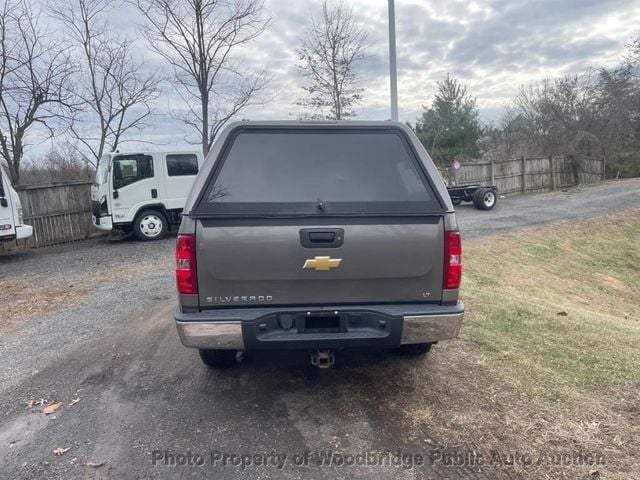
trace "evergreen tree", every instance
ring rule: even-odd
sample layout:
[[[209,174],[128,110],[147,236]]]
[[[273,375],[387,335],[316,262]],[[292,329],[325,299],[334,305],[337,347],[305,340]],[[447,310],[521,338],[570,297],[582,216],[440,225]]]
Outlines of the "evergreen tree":
[[[431,106],[425,107],[421,118],[416,121],[416,133],[436,163],[447,166],[455,157],[467,157],[476,158],[480,156],[479,140],[482,134],[482,127],[475,98],[469,96],[466,87],[448,74],[445,80],[438,82],[438,91]]]

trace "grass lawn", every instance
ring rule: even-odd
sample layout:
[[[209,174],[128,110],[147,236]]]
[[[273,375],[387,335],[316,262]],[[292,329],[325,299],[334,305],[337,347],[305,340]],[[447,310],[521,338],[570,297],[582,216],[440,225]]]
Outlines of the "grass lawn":
[[[577,223],[564,224],[468,243],[464,253],[464,277],[462,291],[469,313],[465,318],[465,338],[480,347],[482,354],[489,359],[501,376],[524,392],[548,401],[568,400],[594,389],[613,387],[640,387],[640,209],[623,214],[601,217]]]
[[[467,309],[459,339],[438,344],[423,362],[418,360],[407,375],[408,362],[395,366],[397,377],[407,381],[397,387],[402,399],[398,404],[412,428],[407,434],[418,441],[433,442],[444,448],[484,454],[484,458],[508,458],[504,465],[491,462],[480,469],[487,478],[640,479],[640,227],[640,208],[623,213],[489,237],[463,243],[463,281],[461,293]],[[579,455],[584,453],[604,459],[600,464],[562,464],[546,460],[554,455]],[[522,453],[530,456],[534,463],[507,462]]]

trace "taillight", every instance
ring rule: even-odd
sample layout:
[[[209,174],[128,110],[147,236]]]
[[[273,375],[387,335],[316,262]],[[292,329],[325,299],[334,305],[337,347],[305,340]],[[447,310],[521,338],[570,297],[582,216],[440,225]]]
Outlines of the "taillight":
[[[462,253],[461,238],[459,232],[445,232],[445,246],[444,250],[445,258],[444,265],[443,288],[446,289],[456,289],[460,287],[462,272]]]
[[[198,294],[196,263],[196,244],[194,235],[178,235],[176,247],[176,281],[178,293],[183,294]]]

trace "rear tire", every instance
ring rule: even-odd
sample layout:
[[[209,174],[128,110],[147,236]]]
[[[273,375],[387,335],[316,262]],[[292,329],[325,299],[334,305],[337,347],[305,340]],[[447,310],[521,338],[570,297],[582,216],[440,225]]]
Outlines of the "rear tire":
[[[219,368],[227,368],[237,364],[237,350],[227,350],[205,349],[200,349],[199,352],[201,358],[204,364],[210,367]]]
[[[434,343],[420,343],[418,344],[412,344],[402,345],[394,350],[397,354],[409,356],[415,356],[424,355],[429,352]]]
[[[144,210],[137,215],[134,224],[134,232],[139,239],[143,241],[152,241],[162,239],[166,234],[168,230],[168,222],[166,217],[162,212],[155,210]]]
[[[485,189],[483,188],[478,188],[473,194],[472,201],[475,208],[480,209],[481,209],[480,204],[481,200],[481,196],[483,193]]]
[[[489,188],[480,188],[474,193],[473,198],[473,203],[475,207],[481,210],[488,210],[492,209],[495,205],[497,199],[495,191]]]

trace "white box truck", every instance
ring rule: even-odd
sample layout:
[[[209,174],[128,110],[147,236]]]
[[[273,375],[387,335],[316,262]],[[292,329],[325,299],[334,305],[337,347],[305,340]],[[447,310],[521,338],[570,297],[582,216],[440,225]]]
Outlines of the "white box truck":
[[[18,195],[12,185],[8,169],[8,165],[4,159],[0,159],[0,243],[8,242],[27,238],[33,235],[33,226],[23,224],[23,213],[21,203]]]
[[[165,151],[157,152],[108,153],[101,157],[97,167],[95,180],[91,190],[93,224],[99,229],[109,231],[119,230],[128,234],[133,233],[142,240],[148,241],[162,239],[171,226],[180,224],[182,210],[189,192],[203,160],[201,152],[186,152]]]

